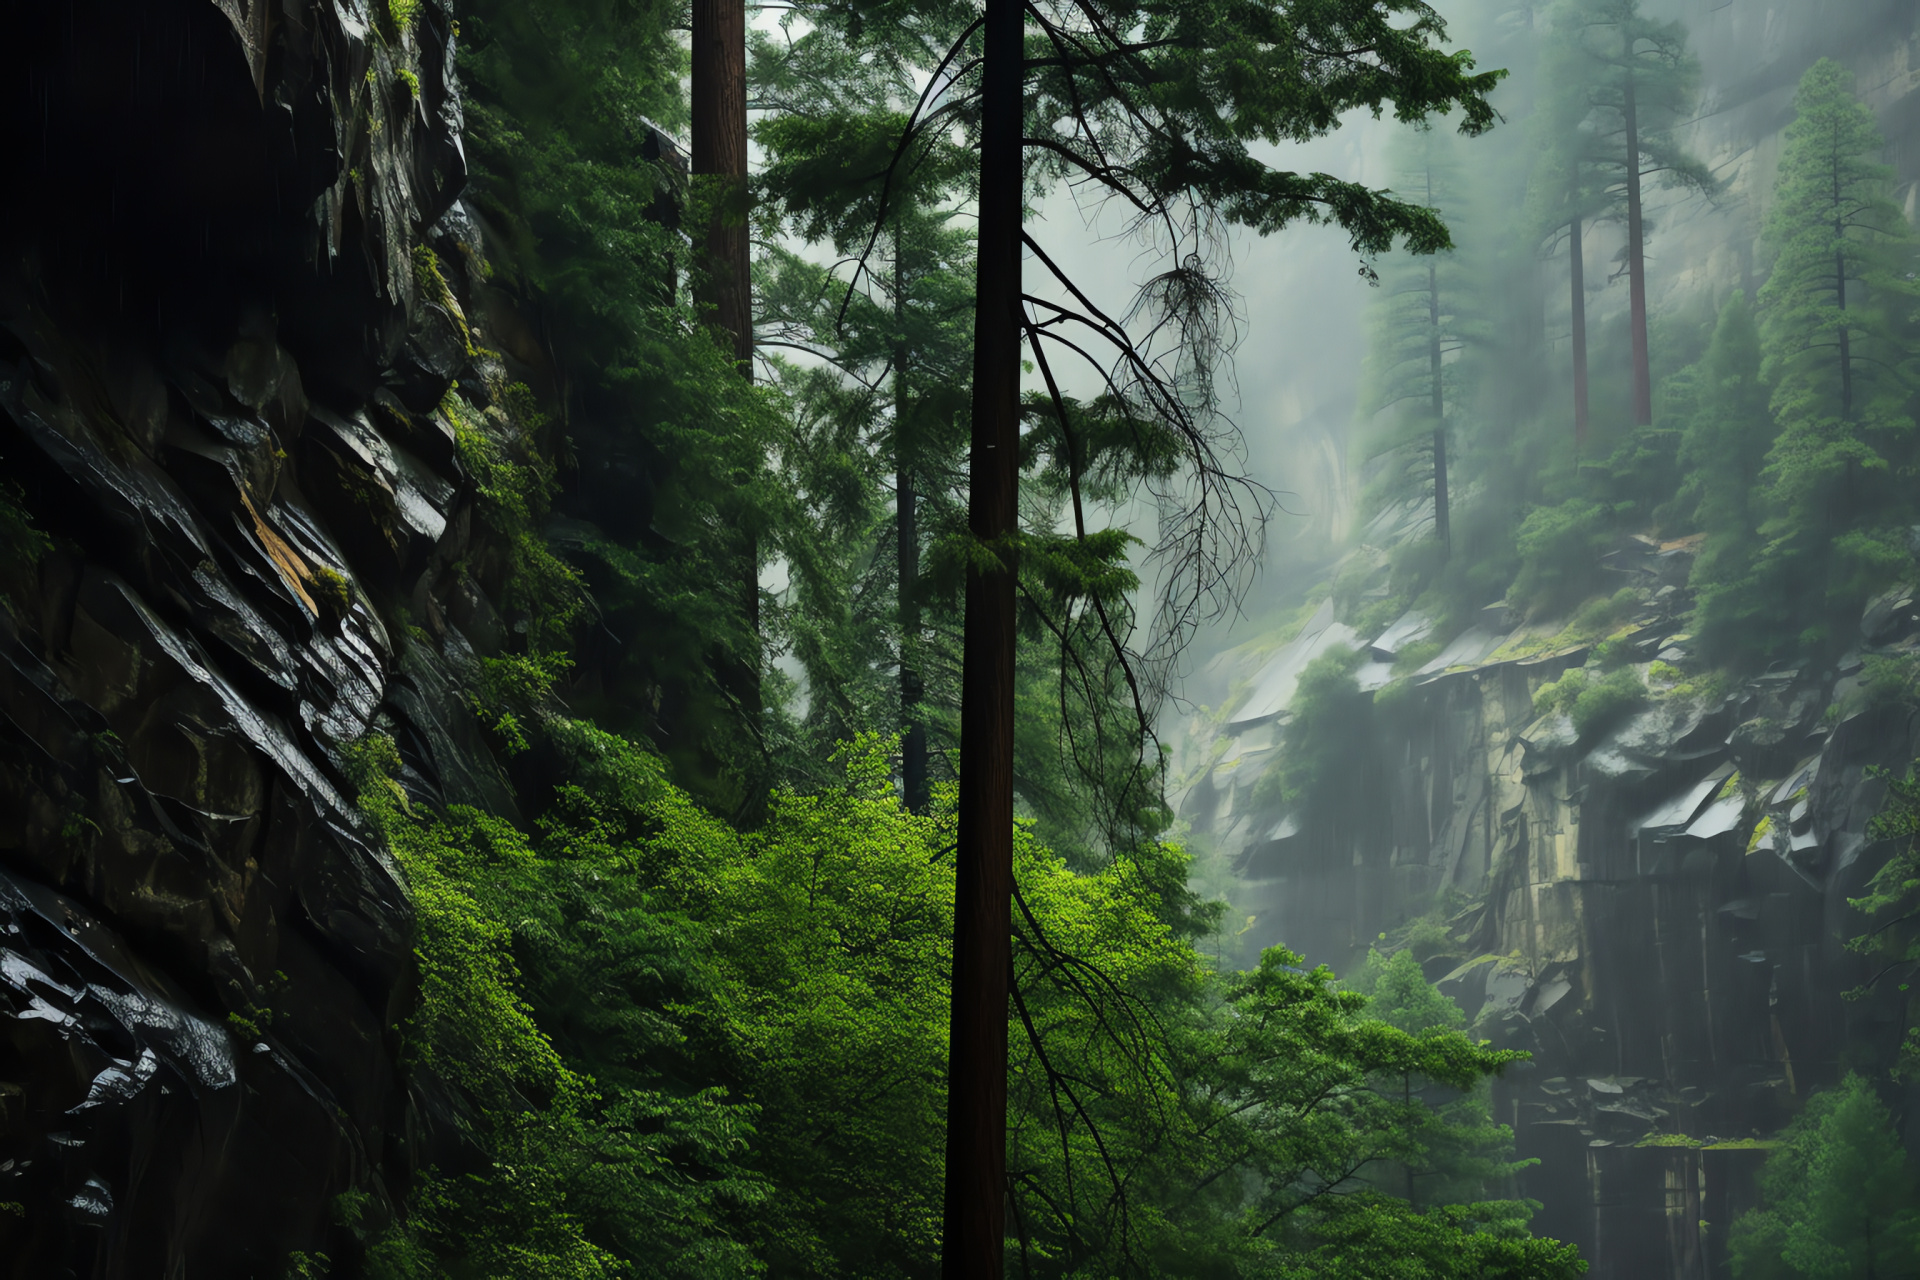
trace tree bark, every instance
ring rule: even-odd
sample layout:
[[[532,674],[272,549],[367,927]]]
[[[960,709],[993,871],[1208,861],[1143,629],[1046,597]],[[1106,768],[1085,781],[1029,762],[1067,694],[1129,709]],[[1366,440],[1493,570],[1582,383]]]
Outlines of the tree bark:
[[[691,75],[691,174],[715,178],[717,191],[705,238],[707,280],[696,296],[700,303],[714,308],[714,324],[731,337],[735,359],[747,363],[743,372],[751,378],[752,332],[746,204],[747,155],[744,0],[692,0]]]
[[[705,278],[694,296],[699,307],[712,309],[713,324],[730,347],[741,376],[751,380],[753,344],[747,211],[747,152],[744,0],[691,0],[691,174],[712,180],[714,190],[705,237]],[[762,703],[758,652],[723,664],[718,678],[737,701],[757,738]],[[741,603],[748,634],[757,641],[760,629],[757,540],[751,531],[743,531],[739,550]]]
[[[1632,348],[1632,404],[1635,424],[1651,425],[1652,419],[1641,184],[1634,63],[1635,35],[1629,28],[1625,36],[1625,76],[1623,90],[1623,114],[1625,130],[1625,177],[1627,190],[1631,344]]]
[[[974,546],[966,571],[955,920],[942,1274],[945,1280],[998,1280],[1003,1275],[1008,1014],[1011,925],[1015,559],[1021,299],[1023,9],[1020,0],[986,0],[969,523]]]
[[[893,363],[894,420],[893,437],[896,472],[896,518],[900,652],[900,715],[902,735],[902,779],[905,805],[913,813],[925,812],[929,799],[927,737],[921,709],[925,686],[919,666],[920,613],[917,591],[918,562],[917,499],[908,422],[909,408],[905,378],[908,353],[905,340],[906,283],[898,220],[896,220],[893,297],[897,335]]]
[[[1581,218],[1576,214],[1570,224],[1569,241],[1571,300],[1571,337],[1573,369],[1574,427],[1576,457],[1583,455],[1589,426],[1589,400],[1586,323],[1584,299],[1584,253]]]
[[[1833,156],[1832,187],[1832,201],[1835,212],[1834,230],[1836,237],[1835,253],[1836,301],[1841,318],[1838,334],[1841,382],[1842,421],[1851,421],[1853,396],[1850,347],[1850,326],[1845,315],[1847,308],[1847,272],[1844,251],[1845,223],[1841,213],[1842,193],[1839,154]]]
[[[1451,551],[1447,464],[1444,413],[1443,362],[1437,280],[1437,266],[1430,260],[1428,271],[1429,348],[1431,408],[1433,419],[1433,453],[1436,536],[1445,551]]]

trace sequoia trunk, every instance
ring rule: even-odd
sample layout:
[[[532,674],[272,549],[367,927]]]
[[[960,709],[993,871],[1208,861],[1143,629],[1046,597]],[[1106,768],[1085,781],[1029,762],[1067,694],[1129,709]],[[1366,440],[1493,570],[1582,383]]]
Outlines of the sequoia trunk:
[[[948,1280],[997,1280],[1002,1275],[1005,1208],[1007,1017],[1010,965],[1013,809],[1012,800],[1019,364],[1021,331],[1022,11],[1020,0],[988,0],[986,11],[969,519],[973,548],[966,571],[958,810],[957,871],[942,1275]]]
[[[710,182],[703,282],[696,291],[696,301],[711,312],[714,325],[729,344],[740,373],[751,380],[753,343],[747,215],[747,153],[744,0],[691,0],[691,173]],[[761,698],[758,653],[724,663],[719,676],[758,735]],[[744,531],[738,553],[742,610],[748,634],[757,639],[759,631],[758,546],[752,531]]]
[[[1623,112],[1625,131],[1625,177],[1628,221],[1627,225],[1632,365],[1632,405],[1635,424],[1651,425],[1652,417],[1641,185],[1641,154],[1639,145],[1634,64],[1634,35],[1630,30],[1626,37]]]

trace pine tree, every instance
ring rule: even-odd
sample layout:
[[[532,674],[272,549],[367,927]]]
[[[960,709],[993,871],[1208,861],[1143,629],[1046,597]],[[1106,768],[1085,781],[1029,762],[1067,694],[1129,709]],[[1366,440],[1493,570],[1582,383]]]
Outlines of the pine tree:
[[[1736,653],[1767,636],[1766,616],[1774,604],[1754,588],[1752,569],[1757,549],[1759,510],[1755,499],[1768,450],[1775,435],[1768,388],[1761,375],[1762,351],[1759,333],[1745,295],[1736,291],[1722,309],[1710,347],[1695,372],[1694,410],[1683,432],[1679,458],[1687,476],[1679,500],[1694,525],[1707,535],[1691,571],[1690,581],[1696,595],[1695,629],[1711,653]]]
[[[1816,1094],[1769,1158],[1760,1178],[1765,1205],[1736,1221],[1729,1244],[1735,1274],[1741,1280],[1804,1277],[1808,1280],[1897,1280],[1914,1275],[1913,1261],[1920,1246],[1920,1185],[1902,1148],[1889,1110],[1865,1078],[1851,1073],[1838,1087]]]
[[[1603,175],[1606,156],[1590,119],[1595,111],[1590,81],[1596,68],[1569,24],[1563,23],[1554,29],[1544,51],[1543,91],[1534,124],[1541,157],[1530,179],[1526,223],[1550,254],[1564,240],[1568,259],[1572,400],[1576,456],[1584,452],[1590,421],[1586,284],[1586,225],[1608,214],[1610,204]]]
[[[1778,255],[1759,297],[1766,378],[1773,385],[1772,408],[1780,429],[1765,466],[1763,588],[1783,613],[1813,620],[1800,639],[1816,647],[1833,632],[1829,619],[1848,615],[1908,562],[1895,528],[1910,506],[1895,473],[1912,457],[1910,398],[1915,384],[1913,334],[1915,243],[1910,227],[1889,197],[1892,173],[1874,159],[1883,144],[1869,111],[1854,99],[1849,74],[1825,59],[1803,76],[1763,237]]]
[[[1869,981],[1846,995],[1851,1001],[1866,998],[1877,988],[1887,991],[1899,1010],[1902,1036],[1892,1074],[1897,1079],[1920,1079],[1920,1024],[1914,1017],[1920,1010],[1920,1000],[1911,991],[1914,977],[1920,970],[1920,768],[1911,765],[1903,776],[1887,776],[1888,794],[1883,810],[1872,819],[1870,837],[1895,844],[1893,853],[1868,882],[1868,892],[1849,904],[1868,915],[1874,926],[1867,932],[1849,940],[1848,947],[1873,958],[1875,969]]]
[[[1480,1081],[1467,1090],[1449,1089],[1409,1071],[1380,1085],[1389,1096],[1399,1093],[1406,1108],[1407,1155],[1398,1162],[1398,1178],[1388,1177],[1385,1184],[1415,1205],[1485,1201],[1498,1194],[1506,1180],[1537,1161],[1514,1161],[1512,1131],[1493,1121],[1489,1083]],[[1372,949],[1352,986],[1370,997],[1365,1014],[1411,1035],[1428,1036],[1464,1030],[1466,1019],[1459,1005],[1428,982],[1411,948],[1383,957]],[[1413,1106],[1416,1101],[1425,1105],[1425,1112]]]
[[[909,807],[923,812],[931,795],[930,730],[941,715],[939,689],[929,705],[928,678],[942,662],[938,639],[926,629],[922,566],[929,539],[951,524],[964,446],[966,363],[972,284],[971,235],[953,219],[967,170],[961,153],[945,135],[923,135],[897,163],[893,153],[909,122],[897,106],[914,95],[914,68],[928,62],[930,32],[940,32],[938,11],[919,15],[924,24],[865,23],[858,10],[813,13],[801,32],[788,21],[779,39],[757,38],[751,72],[763,117],[755,135],[770,157],[761,183],[769,212],[810,242],[830,244],[844,261],[874,250],[875,261],[848,281],[789,251],[773,250],[761,283],[768,295],[761,317],[774,347],[798,347],[832,366],[859,391],[832,394],[814,373],[788,369],[782,374],[818,403],[865,419],[850,438],[869,460],[891,468],[891,554],[882,556],[866,537],[842,527],[788,553],[811,598],[794,617],[796,648],[808,675],[810,716],[827,728],[796,751],[796,763],[817,764],[849,723],[821,705],[861,698],[843,684],[872,679],[883,664],[895,672],[897,714],[857,726],[900,733],[902,786]],[[863,600],[867,611],[858,625],[839,624],[837,645],[809,643],[837,625],[811,609],[829,598]],[[854,489],[828,492],[795,475],[797,498],[844,503]],[[815,659],[858,648],[870,651],[863,660],[836,664]]]
[[[1691,116],[1699,67],[1687,48],[1687,29],[1677,22],[1658,22],[1641,14],[1639,0],[1577,0],[1559,16],[1556,28],[1577,53],[1566,65],[1587,101],[1583,125],[1592,130],[1591,151],[1609,212],[1623,215],[1626,227],[1626,269],[1629,279],[1629,324],[1632,353],[1632,414],[1637,426],[1653,422],[1651,370],[1648,343],[1643,178],[1658,174],[1667,185],[1710,191],[1716,185],[1705,167],[1678,144],[1673,131]],[[1569,166],[1569,207],[1575,218],[1591,206],[1594,188],[1587,185],[1584,162]],[[1585,139],[1574,145],[1576,158],[1589,150]]]
[[[741,531],[759,531],[770,507],[764,452],[776,427],[770,403],[732,372],[735,361],[712,341],[681,286],[686,254],[676,226],[686,195],[684,158],[664,131],[687,124],[687,102],[679,87],[688,65],[671,6],[588,0],[529,6],[493,0],[463,4],[460,58],[471,179],[465,199],[486,226],[492,289],[522,317],[511,329],[510,367],[526,379],[557,439],[555,546],[579,572],[596,600],[596,624],[583,635],[559,687],[575,711],[658,745],[674,762],[677,778],[719,809],[732,810],[761,790],[757,724],[738,695],[737,674],[757,670],[759,648],[745,591],[714,592],[715,582],[741,583]]]
[[[1485,99],[1498,77],[1471,74],[1471,57],[1434,49],[1445,28],[1433,9],[1401,0],[1268,1],[1205,5],[1066,0],[1044,6],[985,0],[978,51],[979,233],[962,690],[951,1077],[944,1269],[949,1277],[1000,1276],[1004,1250],[1006,1022],[1012,867],[1022,346],[1030,348],[1066,433],[1072,417],[1047,362],[1094,345],[1104,353],[1089,362],[1111,382],[1123,420],[1156,423],[1179,443],[1184,495],[1161,485],[1163,549],[1172,563],[1159,631],[1177,648],[1211,602],[1229,596],[1247,541],[1247,488],[1228,464],[1233,446],[1216,425],[1208,380],[1223,322],[1220,288],[1197,249],[1222,221],[1267,234],[1302,218],[1341,224],[1361,252],[1378,252],[1400,239],[1425,252],[1446,247],[1444,225],[1428,210],[1345,181],[1270,169],[1249,147],[1324,135],[1349,108],[1393,101],[1397,118],[1414,122],[1460,107],[1463,131],[1482,132],[1494,119]],[[1177,348],[1169,360],[1096,307],[1023,226],[1029,174],[1094,183],[1169,231],[1176,265],[1149,286],[1142,310]],[[1074,305],[1030,303],[1020,275],[1026,253],[1074,299]],[[1075,522],[1083,572],[1110,566],[1124,542],[1095,545],[1085,522]],[[1114,651],[1125,645],[1097,593],[1085,600]],[[1077,453],[1068,442],[1069,485],[1079,510]]]
[[[1404,465],[1421,458],[1434,513],[1434,536],[1444,554],[1452,550],[1452,496],[1449,471],[1449,416],[1458,417],[1461,392],[1458,358],[1468,343],[1474,281],[1454,250],[1437,254],[1394,257],[1378,267],[1380,290],[1374,301],[1362,414],[1388,425],[1367,448],[1374,456],[1397,455]],[[1457,216],[1464,197],[1461,168],[1450,137],[1426,129],[1401,141],[1396,187],[1439,216]]]

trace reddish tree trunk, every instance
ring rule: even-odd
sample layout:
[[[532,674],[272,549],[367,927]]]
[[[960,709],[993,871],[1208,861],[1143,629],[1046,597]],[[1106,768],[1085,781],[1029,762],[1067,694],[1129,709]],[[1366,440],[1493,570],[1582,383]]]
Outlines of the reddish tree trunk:
[[[691,173],[720,179],[720,189],[706,233],[707,280],[697,300],[714,308],[714,324],[730,335],[736,359],[750,362],[752,352],[748,233],[745,202],[747,170],[746,92],[744,47],[745,7],[743,0],[692,0],[691,77]],[[751,363],[743,371],[751,377]]]
[[[1584,254],[1581,219],[1577,214],[1570,224],[1569,242],[1571,298],[1571,337],[1573,368],[1574,423],[1576,456],[1583,455],[1589,423],[1589,404],[1586,321],[1584,302]]]
[[[1433,420],[1433,453],[1436,536],[1445,551],[1451,552],[1450,519],[1444,411],[1443,363],[1436,265],[1430,261],[1428,283],[1430,391]]]
[[[1631,346],[1632,350],[1632,404],[1635,424],[1650,425],[1652,418],[1640,168],[1641,158],[1637,132],[1637,112],[1634,73],[1634,36],[1630,31],[1626,37],[1626,59],[1623,108],[1626,154],[1625,178],[1627,187]]]
[[[978,549],[967,564],[963,653],[956,899],[942,1272],[946,1280],[997,1280],[1003,1273],[1005,1194],[1008,993],[1010,979],[1015,591],[1013,535],[1017,532],[1019,362],[1021,333],[1022,15],[1021,0],[988,0],[986,14],[969,522]],[[997,556],[997,564],[983,564],[984,549]]]
[[[741,375],[751,380],[753,342],[747,214],[747,153],[744,0],[691,0],[691,174],[712,180],[716,189],[705,240],[705,280],[695,295],[698,305],[712,310],[713,323],[729,343]],[[761,697],[758,653],[723,664],[719,677],[742,708],[757,734]],[[745,532],[739,549],[741,602],[748,633],[757,638],[759,630],[758,547],[753,533]]]
[[[902,779],[905,805],[911,812],[924,812],[929,800],[927,737],[923,718],[924,682],[919,666],[920,611],[917,596],[918,557],[917,502],[905,378],[908,355],[904,338],[906,282],[897,220],[894,250],[894,304],[896,325],[903,335],[895,341],[893,373],[894,397],[894,446],[896,473],[896,523],[900,646],[900,692],[902,739]]]
[[[1850,344],[1850,327],[1847,316],[1847,267],[1844,248],[1845,222],[1842,216],[1842,185],[1840,179],[1840,158],[1837,154],[1834,158],[1832,186],[1832,201],[1835,212],[1834,232],[1836,237],[1835,262],[1836,302],[1841,318],[1838,335],[1838,344],[1841,380],[1842,420],[1852,421],[1853,395]]]

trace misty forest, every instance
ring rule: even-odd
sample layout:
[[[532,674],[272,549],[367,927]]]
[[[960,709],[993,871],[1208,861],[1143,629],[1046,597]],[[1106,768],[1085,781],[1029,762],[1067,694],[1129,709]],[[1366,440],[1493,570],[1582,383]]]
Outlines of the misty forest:
[[[1920,344],[1920,8],[1911,0],[153,0],[149,0],[14,5],[0,53],[0,861],[0,1273],[18,1280],[558,1280],[737,1277],[1286,1280],[1920,1280]]]

